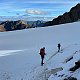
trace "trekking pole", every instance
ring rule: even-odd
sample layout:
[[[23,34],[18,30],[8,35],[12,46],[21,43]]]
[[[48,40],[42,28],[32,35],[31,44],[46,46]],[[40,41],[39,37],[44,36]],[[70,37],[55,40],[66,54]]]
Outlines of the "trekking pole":
[[[46,73],[46,67],[45,66],[47,65],[44,65],[44,80],[47,80]]]
[[[44,80],[46,80],[46,76],[45,65],[44,66]]]

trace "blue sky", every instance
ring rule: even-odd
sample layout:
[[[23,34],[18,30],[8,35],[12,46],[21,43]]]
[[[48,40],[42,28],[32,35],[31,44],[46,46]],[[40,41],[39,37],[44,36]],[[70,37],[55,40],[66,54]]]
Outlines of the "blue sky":
[[[67,12],[71,9],[70,8],[74,6],[78,3],[80,3],[80,0],[0,0],[0,16],[18,16],[33,17],[57,17],[59,15],[64,14],[62,13]]]

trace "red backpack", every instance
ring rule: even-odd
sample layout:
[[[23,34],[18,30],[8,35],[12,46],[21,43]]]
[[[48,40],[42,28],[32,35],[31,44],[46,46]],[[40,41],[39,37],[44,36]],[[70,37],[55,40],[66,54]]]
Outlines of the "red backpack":
[[[42,48],[40,50],[40,55],[43,56],[45,55],[45,50],[46,49]]]

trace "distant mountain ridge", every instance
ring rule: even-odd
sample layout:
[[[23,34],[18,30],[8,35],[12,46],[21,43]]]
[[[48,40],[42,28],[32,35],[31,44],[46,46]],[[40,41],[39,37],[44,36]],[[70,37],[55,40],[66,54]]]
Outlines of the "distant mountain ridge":
[[[19,21],[5,21],[1,23],[0,24],[0,31],[3,31],[1,32],[6,31],[10,31],[23,29],[28,28],[31,26],[22,20],[17,20]]]
[[[59,16],[51,21],[46,22],[44,25],[45,26],[49,26],[61,24],[74,22],[79,20],[80,18],[80,4],[79,2],[76,6],[72,7],[70,11],[69,12],[65,12],[64,14]]]
[[[27,22],[29,22],[28,25],[29,23],[32,27],[33,28],[38,27],[42,27],[46,21],[40,20],[36,20],[38,21],[32,21],[31,24],[28,20]]]
[[[45,21],[38,20],[36,21],[28,21],[18,20],[16,21],[5,21],[0,23],[0,32],[7,31],[19,30],[29,28],[42,27],[43,26]]]

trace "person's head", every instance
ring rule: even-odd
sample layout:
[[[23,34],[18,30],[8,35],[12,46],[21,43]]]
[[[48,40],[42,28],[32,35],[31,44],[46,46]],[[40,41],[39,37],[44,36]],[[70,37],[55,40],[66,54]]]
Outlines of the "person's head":
[[[57,44],[60,45],[60,43]]]
[[[45,49],[45,47],[42,48]]]

